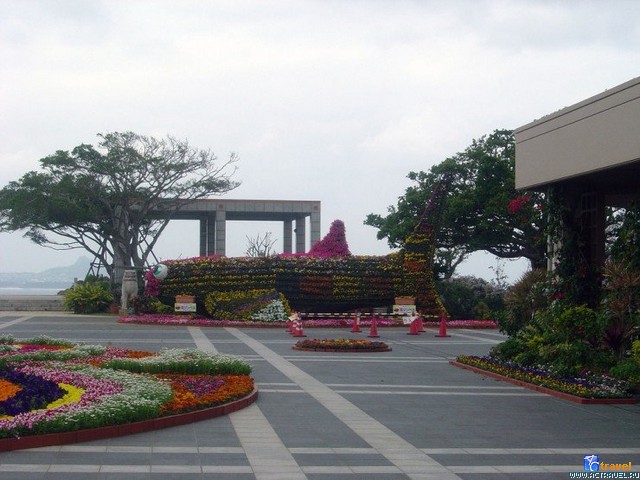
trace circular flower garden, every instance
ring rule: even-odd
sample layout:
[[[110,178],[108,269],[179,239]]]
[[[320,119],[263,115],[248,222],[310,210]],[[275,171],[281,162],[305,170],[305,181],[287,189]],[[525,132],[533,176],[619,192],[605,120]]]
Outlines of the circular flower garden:
[[[292,348],[296,350],[307,351],[342,352],[382,352],[391,351],[391,349],[385,342],[353,339],[338,338],[336,339],[310,339],[298,341]]]
[[[44,336],[26,340],[17,340],[10,336],[0,337],[0,451],[23,447],[6,444],[24,437],[58,434],[150,421],[156,421],[157,428],[208,418],[204,415],[188,417],[190,413],[200,413],[209,409],[212,417],[222,413],[210,409],[242,400],[240,408],[252,402],[257,395],[249,364],[238,357],[208,353],[193,349],[169,349],[158,352],[149,352],[91,345],[81,345]],[[156,420],[170,417],[174,420],[163,423]],[[175,420],[182,414],[187,420]],[[153,425],[141,429],[152,430]]]

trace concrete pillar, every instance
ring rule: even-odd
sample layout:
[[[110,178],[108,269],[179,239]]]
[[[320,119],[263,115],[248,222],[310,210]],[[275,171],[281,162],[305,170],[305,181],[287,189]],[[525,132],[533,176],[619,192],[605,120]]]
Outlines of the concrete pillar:
[[[217,210],[215,217],[215,255],[226,256],[226,212],[223,210]]]
[[[215,232],[215,228],[216,214],[208,214],[206,221],[207,226],[206,247],[207,256],[213,255],[215,252],[215,239],[216,237]]]
[[[295,229],[296,237],[296,253],[306,253],[306,216],[296,218],[296,225]]]
[[[283,220],[283,253],[292,253],[292,220]]]
[[[203,257],[208,255],[207,246],[208,234],[207,236],[208,230],[208,217],[203,217],[199,219],[199,256]]]
[[[310,218],[310,246],[314,246],[312,245],[321,239],[320,229],[321,217],[320,210],[311,213]]]
[[[215,221],[216,217],[215,215],[207,214],[199,219],[200,227],[200,239],[199,252],[200,256],[209,256],[214,254],[215,248]]]

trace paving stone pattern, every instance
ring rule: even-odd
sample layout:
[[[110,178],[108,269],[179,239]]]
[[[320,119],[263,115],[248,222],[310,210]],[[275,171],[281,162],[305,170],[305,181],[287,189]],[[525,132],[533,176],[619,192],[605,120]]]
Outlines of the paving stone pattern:
[[[491,379],[450,366],[447,362],[459,354],[482,355],[505,337],[492,330],[449,330],[449,338],[435,338],[436,329],[411,337],[405,329],[379,329],[380,339],[393,347],[391,352],[365,354],[292,351],[296,339],[281,329],[202,328],[194,327],[122,325],[113,316],[81,316],[55,312],[0,312],[0,333],[22,338],[44,334],[73,341],[155,351],[165,348],[193,348],[242,356],[252,364],[260,393],[256,404],[228,416],[159,431],[86,443],[0,453],[0,480],[148,479],[277,480],[367,480],[436,479],[441,480],[568,479],[571,472],[583,472],[583,455],[598,454],[604,463],[631,463],[640,479],[640,405],[579,405]],[[365,338],[368,332],[352,333],[347,329],[305,329],[308,338]]]

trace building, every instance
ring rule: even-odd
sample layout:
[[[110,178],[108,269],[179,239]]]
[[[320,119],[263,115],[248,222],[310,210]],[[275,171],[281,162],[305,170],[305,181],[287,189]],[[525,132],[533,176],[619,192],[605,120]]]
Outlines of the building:
[[[583,101],[560,110],[516,129],[516,189],[550,192],[562,192],[562,198],[573,212],[576,225],[582,238],[583,254],[591,266],[601,266],[605,256],[605,206],[626,207],[640,200],[640,76]]]

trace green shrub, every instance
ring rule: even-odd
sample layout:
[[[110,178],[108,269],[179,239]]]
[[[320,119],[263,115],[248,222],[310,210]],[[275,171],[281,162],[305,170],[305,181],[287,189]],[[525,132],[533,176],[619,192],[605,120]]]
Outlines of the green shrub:
[[[568,377],[577,375],[580,371],[587,369],[591,366],[594,353],[593,347],[586,343],[579,341],[573,342],[565,342],[545,345],[541,346],[539,350],[542,363],[549,366],[552,371],[561,377]]]
[[[514,359],[518,364],[530,366],[544,363],[542,356],[543,349],[549,343],[545,335],[536,331],[530,325],[520,332],[527,332],[528,333],[519,335],[522,339],[524,346],[523,350]]]
[[[601,337],[604,330],[604,324],[601,316],[598,316],[594,310],[585,306],[573,306],[565,309],[552,317],[550,328],[558,341],[569,342],[580,340],[596,342]]]
[[[458,276],[436,282],[436,290],[451,319],[487,319],[494,316],[494,312],[501,311],[504,306],[504,290],[481,278],[470,276]]]
[[[513,336],[526,325],[533,321],[535,313],[545,308],[548,303],[545,292],[546,276],[546,271],[542,269],[536,269],[525,273],[518,282],[511,287],[505,295],[505,314],[497,318],[500,330],[507,335]]]
[[[490,356],[502,361],[512,361],[525,350],[525,345],[521,338],[515,337],[511,337],[490,349]]]
[[[133,310],[136,315],[147,314],[167,314],[173,312],[173,308],[170,306],[163,303],[155,297],[144,295],[139,295],[133,298],[132,303]]]
[[[77,314],[87,314],[101,312],[105,311],[114,301],[114,297],[110,291],[108,285],[103,282],[79,282],[69,289],[65,291],[63,300],[65,308],[72,311]]]
[[[636,388],[640,388],[640,364],[632,360],[627,360],[620,363],[613,367],[609,371],[610,375],[621,380],[625,380],[632,384]]]
[[[632,359],[639,367],[640,365],[640,340],[635,340],[632,345]]]
[[[484,320],[491,319],[492,315],[491,316],[491,311],[486,302],[480,300],[473,308],[474,319],[480,319]]]

